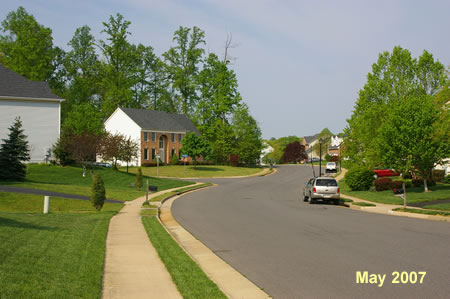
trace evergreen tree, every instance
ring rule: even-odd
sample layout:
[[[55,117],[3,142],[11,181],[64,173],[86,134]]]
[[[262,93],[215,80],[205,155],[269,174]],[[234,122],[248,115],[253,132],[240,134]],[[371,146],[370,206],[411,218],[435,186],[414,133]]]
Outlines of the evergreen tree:
[[[91,190],[91,202],[98,212],[102,209],[106,196],[105,188],[104,186],[104,182],[100,174],[95,174],[93,177],[93,182]]]
[[[22,124],[20,117],[16,117],[14,124],[9,128],[9,132],[8,139],[4,139],[0,149],[0,179],[7,180],[24,180],[26,173],[26,166],[21,162],[30,160],[29,150],[27,138],[23,133]]]

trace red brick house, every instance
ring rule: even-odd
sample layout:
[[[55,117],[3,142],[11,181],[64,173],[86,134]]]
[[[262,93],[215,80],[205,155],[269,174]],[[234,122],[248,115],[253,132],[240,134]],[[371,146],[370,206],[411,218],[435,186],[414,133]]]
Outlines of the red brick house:
[[[138,160],[133,163],[138,166],[147,163],[153,162],[158,154],[162,162],[166,164],[170,163],[172,158],[175,154],[180,157],[179,151],[182,145],[182,140],[187,132],[193,132],[200,134],[192,122],[186,115],[169,113],[161,111],[139,109],[123,108],[118,107],[115,111],[105,122],[105,130],[113,134],[119,133],[138,141],[140,156]]]

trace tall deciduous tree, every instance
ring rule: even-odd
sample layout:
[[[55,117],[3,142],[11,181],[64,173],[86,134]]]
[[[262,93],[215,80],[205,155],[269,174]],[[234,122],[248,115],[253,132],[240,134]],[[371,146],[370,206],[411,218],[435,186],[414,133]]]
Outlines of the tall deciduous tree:
[[[131,22],[123,19],[125,18],[120,14],[117,14],[116,17],[110,16],[109,22],[103,22],[104,29],[101,32],[107,34],[107,41],[101,40],[99,42],[105,61],[102,67],[102,74],[103,78],[102,83],[103,97],[102,110],[105,116],[109,116],[118,106],[125,107],[139,108],[133,99],[132,87],[134,83],[134,74],[136,69],[137,53],[136,47],[129,43],[128,36],[132,33],[128,32],[128,28]]]
[[[21,181],[25,179],[26,173],[26,166],[22,162],[30,160],[28,142],[23,130],[20,118],[18,117],[9,129],[9,134],[7,139],[2,139],[3,143],[0,148],[0,180],[17,180]]]
[[[254,165],[260,157],[263,148],[263,144],[261,136],[262,134],[260,129],[255,119],[249,114],[248,108],[245,104],[241,104],[235,112],[233,118],[233,129],[235,133],[236,139],[236,146],[237,154],[239,154],[241,161],[247,163],[247,165]]]
[[[37,23],[34,17],[26,12],[23,7],[19,7],[16,11],[11,11],[3,22],[1,28],[3,32],[8,32],[8,34],[0,37],[0,63],[31,80],[44,81],[50,79],[54,70],[53,61],[56,54],[53,48],[53,41],[51,29]]]
[[[431,177],[431,172],[435,164],[440,162],[450,155],[449,132],[441,132],[442,136],[436,136],[436,127],[439,123],[441,111],[434,106],[432,96],[426,95],[415,96],[391,105],[386,120],[382,125],[380,129],[380,133],[377,140],[383,163],[398,170],[416,173],[423,177],[425,190],[428,191],[426,178]]]
[[[322,149],[322,156],[323,156],[327,153],[327,149],[331,144],[331,138],[333,135],[333,133],[327,128],[325,128],[319,133],[318,138],[317,136],[319,142],[315,143],[313,147],[313,151],[318,155],[320,155],[320,146]],[[319,144],[321,143],[322,145]]]
[[[178,44],[171,48],[165,53],[163,54],[167,67],[168,72],[172,83],[172,87],[176,90],[181,106],[181,112],[187,115],[191,114],[194,110],[198,98],[197,91],[196,77],[198,73],[198,65],[201,61],[204,50],[200,45],[205,44],[205,33],[197,27],[189,28],[180,26],[174,34],[173,40]]]
[[[65,61],[65,65],[68,81],[68,89],[66,93],[66,101],[62,104],[70,110],[74,104],[88,103],[94,106],[98,106],[99,80],[100,62],[97,55],[95,47],[95,39],[89,26],[86,25],[76,29],[73,37],[68,44],[72,48],[67,54]]]
[[[220,61],[215,54],[210,54],[206,61],[203,69],[198,76],[198,80],[200,91],[200,98],[196,110],[195,118],[199,129],[212,145],[214,158],[218,164],[227,161],[229,155],[234,152],[235,144],[235,138],[233,130],[230,125],[231,119],[241,100],[241,96],[237,90],[238,86],[236,77],[234,71],[228,68],[227,62]]]
[[[377,62],[372,65],[372,72],[367,75],[367,82],[359,93],[352,116],[348,121],[348,126],[345,130],[346,135],[344,142],[345,155],[353,162],[360,165],[374,166],[382,164],[382,154],[376,145],[381,126],[385,123],[391,104],[400,104],[409,98],[424,95],[434,95],[445,83],[444,66],[439,62],[434,60],[431,54],[425,50],[418,60],[412,57],[409,51],[396,46],[391,53],[387,52],[380,54]]]

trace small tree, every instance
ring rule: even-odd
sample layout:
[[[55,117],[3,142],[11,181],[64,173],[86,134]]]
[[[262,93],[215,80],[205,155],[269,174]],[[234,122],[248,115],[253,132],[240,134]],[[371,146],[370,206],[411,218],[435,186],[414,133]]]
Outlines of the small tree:
[[[0,151],[0,179],[7,180],[5,179],[24,181],[26,174],[26,165],[21,162],[30,160],[28,143],[26,135],[23,134],[22,124],[20,117],[16,117],[14,123],[9,129],[10,132],[7,139],[1,140],[4,142],[1,146]]]
[[[143,184],[142,171],[140,166],[138,169],[138,171],[136,177],[136,187],[139,191],[142,188]]]
[[[171,164],[174,165],[178,165],[179,161],[178,162],[178,157],[176,153],[174,153],[174,155],[172,157]]]
[[[100,174],[94,174],[93,178],[93,182],[91,190],[91,202],[98,212],[102,209],[106,196],[105,188],[104,186],[104,182]]]
[[[197,134],[193,132],[188,132],[185,136],[182,142],[182,145],[181,152],[193,158],[194,164],[194,168],[196,168],[196,158],[202,156],[207,156],[211,151],[211,149],[209,143],[201,136],[197,136]]]
[[[121,160],[127,163],[127,174],[128,172],[128,166],[130,162],[139,157],[139,146],[137,142],[131,139],[131,137],[127,137],[129,138],[124,138],[120,146],[120,156],[119,154],[120,160]]]

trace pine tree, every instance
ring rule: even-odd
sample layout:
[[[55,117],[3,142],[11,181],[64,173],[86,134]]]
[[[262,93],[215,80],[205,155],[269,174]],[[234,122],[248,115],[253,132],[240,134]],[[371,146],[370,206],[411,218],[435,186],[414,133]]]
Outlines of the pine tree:
[[[98,212],[102,209],[106,196],[105,188],[104,186],[104,182],[100,174],[95,174],[93,178],[93,182],[91,190],[91,202]]]
[[[22,123],[20,117],[16,117],[14,124],[9,128],[9,132],[8,139],[4,139],[0,149],[0,179],[5,180],[16,180],[23,181],[26,175],[26,165],[21,162],[25,161],[29,161],[30,159],[27,137],[23,132]]]

